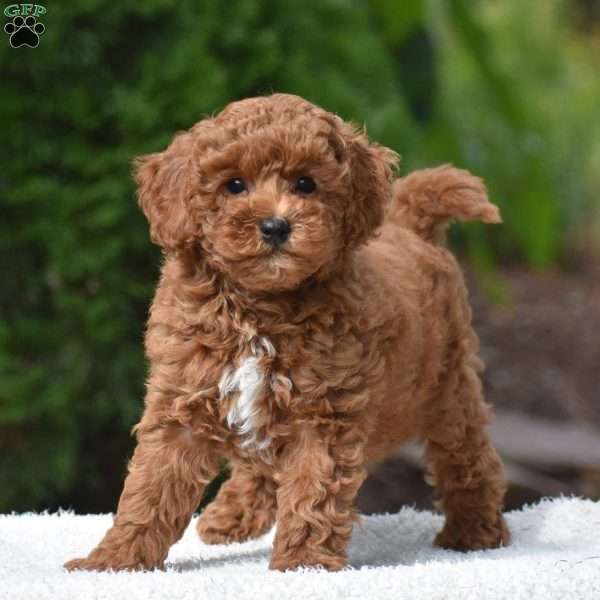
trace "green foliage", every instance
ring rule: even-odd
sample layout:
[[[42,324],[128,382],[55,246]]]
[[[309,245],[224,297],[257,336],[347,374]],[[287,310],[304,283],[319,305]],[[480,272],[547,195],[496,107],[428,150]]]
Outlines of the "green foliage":
[[[599,60],[584,52],[590,41],[573,29],[573,20],[569,14],[570,3],[555,0],[544,3],[527,3],[511,0],[502,3],[482,2],[476,11],[464,0],[449,0],[446,13],[438,15],[437,30],[444,51],[439,53],[439,70],[441,85],[439,117],[452,138],[450,146],[460,156],[459,160],[486,179],[494,200],[501,206],[505,225],[490,232],[494,247],[500,256],[520,258],[537,267],[554,264],[564,251],[567,232],[579,226],[590,208],[592,166],[590,155],[599,150],[600,123],[597,117],[597,107],[589,100],[600,93]],[[478,236],[467,236],[471,254],[479,255]]]
[[[62,6],[50,6],[45,19],[46,31],[38,49],[13,49],[4,44],[0,52],[3,122],[0,139],[4,154],[1,187],[0,257],[4,277],[0,292],[0,510],[35,508],[77,500],[79,509],[109,508],[114,502],[103,488],[107,470],[117,481],[122,475],[129,443],[126,433],[140,413],[144,376],[142,349],[143,326],[161,255],[148,241],[147,227],[136,205],[129,166],[133,156],[162,149],[174,133],[237,98],[278,90],[295,91],[350,117],[371,122],[373,135],[385,137],[390,144],[410,127],[410,119],[395,88],[392,63],[376,32],[370,27],[368,6],[358,3],[347,9],[339,1],[199,2],[170,3],[163,0],[128,1],[82,0]],[[117,458],[113,465],[105,465],[107,454]]]
[[[131,441],[126,433],[140,414],[144,375],[141,335],[160,261],[160,252],[149,244],[146,224],[136,205],[129,171],[132,157],[164,148],[174,133],[241,97],[277,91],[297,93],[367,126],[371,136],[405,155],[404,169],[450,161],[484,175],[504,212],[505,228],[468,227],[457,238],[481,266],[514,256],[537,265],[549,264],[561,253],[564,227],[576,222],[593,190],[589,156],[598,163],[597,126],[590,125],[599,88],[589,58],[561,20],[545,13],[542,4],[508,0],[504,3],[449,0],[446,4],[390,0],[184,1],[174,4],[165,0],[80,0],[50,5],[43,21],[47,27],[38,49],[0,47],[1,96],[0,265],[0,510],[20,510],[76,503],[79,510],[108,510],[114,506]],[[562,52],[550,52],[558,38]]]

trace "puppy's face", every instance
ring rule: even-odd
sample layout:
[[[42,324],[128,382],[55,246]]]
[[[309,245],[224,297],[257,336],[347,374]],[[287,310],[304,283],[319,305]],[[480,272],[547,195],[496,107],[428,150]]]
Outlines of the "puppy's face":
[[[390,195],[391,170],[397,156],[389,150],[369,143],[365,136],[335,116],[295,96],[279,94],[232,103],[216,117],[202,121],[188,132],[178,135],[167,150],[141,159],[136,175],[140,188],[140,203],[150,222],[152,238],[168,251],[181,250],[193,245],[202,249],[206,260],[237,285],[252,291],[274,292],[293,289],[311,277],[324,277],[346,252],[366,241],[382,221],[384,206]]]

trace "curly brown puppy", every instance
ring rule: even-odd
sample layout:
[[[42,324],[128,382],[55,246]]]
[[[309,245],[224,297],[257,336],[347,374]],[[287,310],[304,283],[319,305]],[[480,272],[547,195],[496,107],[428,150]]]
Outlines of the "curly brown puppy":
[[[502,465],[485,431],[491,413],[483,400],[478,372],[481,368],[461,271],[452,255],[443,246],[443,228],[450,218],[501,220],[479,179],[449,166],[418,172],[392,183],[397,154],[374,143],[350,124],[299,97],[279,94],[232,103],[214,118],[206,118],[174,139],[166,151],[141,158],[136,168],[140,204],[149,221],[152,239],[164,248],[164,264],[148,322],[146,350],[150,365],[144,414],[135,429],[138,440],[113,525],[88,557],[67,562],[68,569],[150,569],[162,566],[171,545],[180,538],[223,456],[232,464],[232,476],[200,518],[198,530],[205,543],[239,541],[260,535],[278,523],[270,567],[283,570],[303,565],[339,569],[347,563],[346,550],[357,515],[353,501],[365,477],[367,461],[378,460],[407,440],[425,441],[428,470],[437,487],[447,522],[434,543],[458,550],[493,548],[508,543],[508,532],[501,513],[505,484]]]

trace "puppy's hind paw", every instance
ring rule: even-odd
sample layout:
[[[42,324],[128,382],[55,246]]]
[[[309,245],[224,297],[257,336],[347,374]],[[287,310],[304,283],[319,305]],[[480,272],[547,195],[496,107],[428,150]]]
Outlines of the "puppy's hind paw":
[[[447,549],[464,552],[469,551],[499,548],[509,545],[510,539],[510,533],[504,519],[501,515],[494,524],[474,523],[451,523],[447,522],[442,530],[437,535],[434,541],[434,545]]]

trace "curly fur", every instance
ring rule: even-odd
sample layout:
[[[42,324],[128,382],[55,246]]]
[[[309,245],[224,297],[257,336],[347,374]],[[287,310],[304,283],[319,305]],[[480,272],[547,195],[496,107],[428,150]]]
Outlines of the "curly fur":
[[[483,399],[478,374],[481,368],[461,271],[452,255],[441,245],[443,227],[451,217],[499,221],[497,209],[488,203],[481,180],[449,166],[418,172],[393,183],[396,153],[369,141],[363,132],[311,103],[291,95],[276,94],[232,103],[215,117],[202,120],[189,131],[178,134],[166,151],[141,158],[136,169],[140,204],[149,221],[152,239],[165,250],[162,274],[150,312],[145,345],[150,367],[144,413],[135,430],[138,441],[112,528],[88,557],[67,562],[68,569],[149,569],[162,566],[169,548],[181,535],[223,456],[229,460],[234,473],[199,520],[199,534],[206,543],[244,540],[261,534],[277,522],[271,565],[275,570],[314,565],[336,570],[346,565],[346,549],[357,514],[353,503],[370,461],[378,460],[409,439],[425,441],[429,477],[435,483],[446,522],[435,543],[459,550],[496,547],[509,541],[501,511],[505,484],[501,463],[485,431],[491,414]],[[276,251],[262,240],[257,223],[278,215],[291,223],[291,238]],[[317,182],[317,191],[307,196],[294,191],[294,180],[308,174]],[[248,192],[229,195],[225,183],[235,176],[248,182]]]

